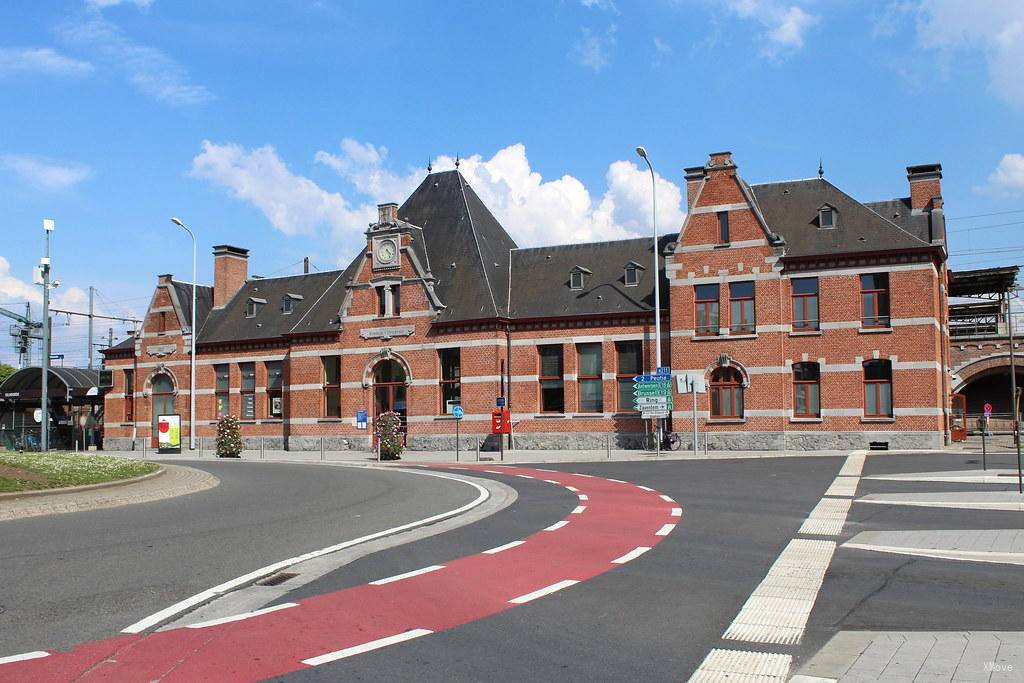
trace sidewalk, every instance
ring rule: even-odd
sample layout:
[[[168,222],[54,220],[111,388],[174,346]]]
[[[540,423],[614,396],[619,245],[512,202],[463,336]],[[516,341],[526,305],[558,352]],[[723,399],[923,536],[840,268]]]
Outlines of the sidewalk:
[[[399,461],[384,461],[384,464],[400,465],[414,463],[494,463],[498,464],[580,462],[655,462],[661,460],[694,460],[795,457],[847,457],[851,451],[711,451],[706,455],[701,451],[696,456],[690,451],[662,451],[659,455],[652,451],[629,450],[506,450],[503,454],[497,451],[491,452],[462,451],[457,455],[455,451],[424,451],[406,450]],[[326,462],[356,464],[369,464],[377,462],[376,454],[360,451],[291,451],[265,449],[262,453],[258,450],[245,450],[242,455],[243,460],[260,460],[284,462]],[[213,451],[192,451],[184,447],[180,454],[166,455],[150,451],[145,452],[146,459],[169,461],[179,459],[216,459]],[[142,458],[144,454],[140,451],[116,452],[123,457]]]

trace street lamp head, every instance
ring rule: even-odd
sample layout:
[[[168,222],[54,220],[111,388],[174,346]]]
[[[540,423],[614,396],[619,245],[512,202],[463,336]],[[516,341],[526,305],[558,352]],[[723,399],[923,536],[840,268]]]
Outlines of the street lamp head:
[[[646,149],[642,146],[637,146],[636,149],[636,153],[642,158],[646,159],[647,157],[647,153]]]
[[[183,223],[179,218],[175,217],[172,216],[170,220],[171,220],[171,222],[179,226],[184,228],[185,227]]]

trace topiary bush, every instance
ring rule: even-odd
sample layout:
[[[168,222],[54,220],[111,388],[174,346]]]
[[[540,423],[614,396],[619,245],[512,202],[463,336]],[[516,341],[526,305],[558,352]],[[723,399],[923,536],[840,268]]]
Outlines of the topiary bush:
[[[216,448],[216,453],[218,457],[241,457],[243,446],[238,419],[234,416],[229,415],[219,419],[217,427]]]
[[[386,412],[377,416],[375,428],[380,448],[380,455],[382,460],[399,460],[403,448],[401,430],[401,418],[396,412]]]

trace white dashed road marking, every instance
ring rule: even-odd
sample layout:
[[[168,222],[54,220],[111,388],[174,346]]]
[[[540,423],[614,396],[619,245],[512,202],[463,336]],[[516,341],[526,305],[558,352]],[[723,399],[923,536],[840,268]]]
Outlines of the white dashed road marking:
[[[578,506],[571,511],[571,514],[580,514],[586,510],[586,506]]]
[[[612,560],[612,563],[617,564],[623,564],[631,561],[639,557],[651,549],[652,548],[642,546],[634,549],[619,558]]]
[[[433,565],[401,574],[370,582],[368,583],[371,585],[383,585],[424,574],[436,571],[444,568],[444,565]]]
[[[638,489],[639,488],[642,490],[650,492],[653,492],[653,489],[650,488],[642,485],[638,485]]]
[[[578,583],[576,580],[564,580],[559,582],[524,595],[512,599],[507,602],[514,604],[522,604],[548,595]]]
[[[662,526],[654,535],[661,536],[666,536],[673,531],[677,524],[669,523]]]
[[[526,542],[522,540],[518,540],[493,548],[489,550],[483,551],[484,554],[496,554],[509,549],[516,547],[525,543]]]
[[[682,513],[682,509],[678,507],[672,508],[671,513],[672,517],[681,517]]]
[[[589,499],[587,495],[585,494],[579,494],[578,496],[580,501],[588,501]]]
[[[674,499],[667,495],[663,494],[660,495],[660,496],[662,500],[672,503],[675,502]]]
[[[25,653],[3,657],[0,657],[0,665],[41,658],[49,656],[50,653],[45,651],[34,651]]]
[[[550,526],[543,529],[543,531],[555,531],[562,528],[568,524],[568,520],[562,520],[555,523]]]
[[[302,660],[302,663],[312,666],[316,666],[361,654],[395,644],[403,642],[419,637],[431,634],[432,630],[422,629],[413,629],[402,633],[372,641],[363,644]]]

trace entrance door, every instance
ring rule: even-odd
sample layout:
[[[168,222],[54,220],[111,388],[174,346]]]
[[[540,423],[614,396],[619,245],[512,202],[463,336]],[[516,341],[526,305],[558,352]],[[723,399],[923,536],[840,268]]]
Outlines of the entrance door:
[[[162,373],[155,376],[152,381],[151,404],[151,447],[158,448],[158,436],[157,417],[161,415],[174,414],[174,389],[173,382],[167,374]]]
[[[406,377],[403,367],[397,362],[392,360],[383,360],[374,369],[374,413],[375,417],[387,412],[396,412],[400,417],[402,438],[404,443],[407,430],[407,387],[405,383]]]

